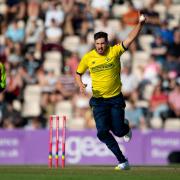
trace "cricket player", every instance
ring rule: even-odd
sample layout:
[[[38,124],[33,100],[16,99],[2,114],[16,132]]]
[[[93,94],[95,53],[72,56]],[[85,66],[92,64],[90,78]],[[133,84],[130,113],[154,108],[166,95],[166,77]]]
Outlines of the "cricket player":
[[[108,45],[108,34],[105,32],[98,32],[94,35],[94,39],[95,49],[92,50],[84,55],[79,64],[77,70],[76,77],[76,81],[80,89],[80,93],[85,93],[86,84],[83,83],[81,78],[87,69],[89,69],[92,82],[92,89],[93,95],[90,101],[90,105],[92,109],[96,125],[97,131],[97,135],[98,139],[107,145],[107,146],[114,154],[118,161],[118,165],[114,168],[117,170],[126,170],[130,169],[129,163],[127,158],[125,157],[120,149],[118,144],[113,135],[113,134],[118,137],[123,137],[126,142],[130,141],[132,134],[129,124],[128,120],[126,120],[124,114],[125,105],[125,101],[121,92],[121,87],[122,85],[120,77],[120,72],[121,68],[120,61],[120,57],[128,48],[138,35],[144,24],[146,20],[145,15],[139,15],[139,20],[138,24],[134,27],[125,40],[116,45],[112,46]]]

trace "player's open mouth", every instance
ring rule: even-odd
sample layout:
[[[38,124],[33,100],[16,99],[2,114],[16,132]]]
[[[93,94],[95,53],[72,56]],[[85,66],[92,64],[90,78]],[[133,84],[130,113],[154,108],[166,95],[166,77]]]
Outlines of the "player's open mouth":
[[[102,53],[103,51],[103,49],[99,49],[98,51]]]

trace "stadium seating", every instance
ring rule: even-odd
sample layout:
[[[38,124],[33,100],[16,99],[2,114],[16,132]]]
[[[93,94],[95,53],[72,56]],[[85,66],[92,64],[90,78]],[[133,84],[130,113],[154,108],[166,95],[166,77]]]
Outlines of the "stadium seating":
[[[65,49],[67,49],[71,51],[72,52],[76,52],[78,47],[78,45],[80,42],[80,37],[75,35],[71,36],[66,36],[62,43]]]
[[[40,101],[41,87],[37,85],[30,85],[26,86],[24,93],[24,99],[25,101],[22,108],[22,116],[25,117],[34,117],[39,116],[41,112]]]
[[[164,126],[164,129],[167,130],[180,130],[180,119],[178,118],[170,118],[166,119]]]
[[[52,52],[47,52],[45,56],[45,61],[43,65],[44,69],[44,70],[49,71],[49,70],[54,72],[56,76],[59,76],[61,74],[62,62],[62,54],[60,52],[54,51],[50,51]]]

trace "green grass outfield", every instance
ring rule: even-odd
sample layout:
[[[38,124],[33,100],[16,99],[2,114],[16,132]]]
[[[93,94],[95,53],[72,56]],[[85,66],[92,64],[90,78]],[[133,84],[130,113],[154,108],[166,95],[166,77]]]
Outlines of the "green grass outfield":
[[[48,167],[42,166],[0,166],[0,180],[62,180],[117,180],[180,180],[180,165],[173,165],[171,166],[134,166],[130,169],[132,170],[124,171],[117,171],[113,169],[115,167],[103,166],[68,166],[64,169],[58,168],[60,169],[49,169]]]

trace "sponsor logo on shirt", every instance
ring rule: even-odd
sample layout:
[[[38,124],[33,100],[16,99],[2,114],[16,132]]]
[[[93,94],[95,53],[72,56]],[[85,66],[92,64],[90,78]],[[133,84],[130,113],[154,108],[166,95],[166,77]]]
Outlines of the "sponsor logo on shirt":
[[[115,65],[112,63],[108,63],[110,64],[102,64],[91,68],[91,72],[98,72],[111,69],[114,68]]]

